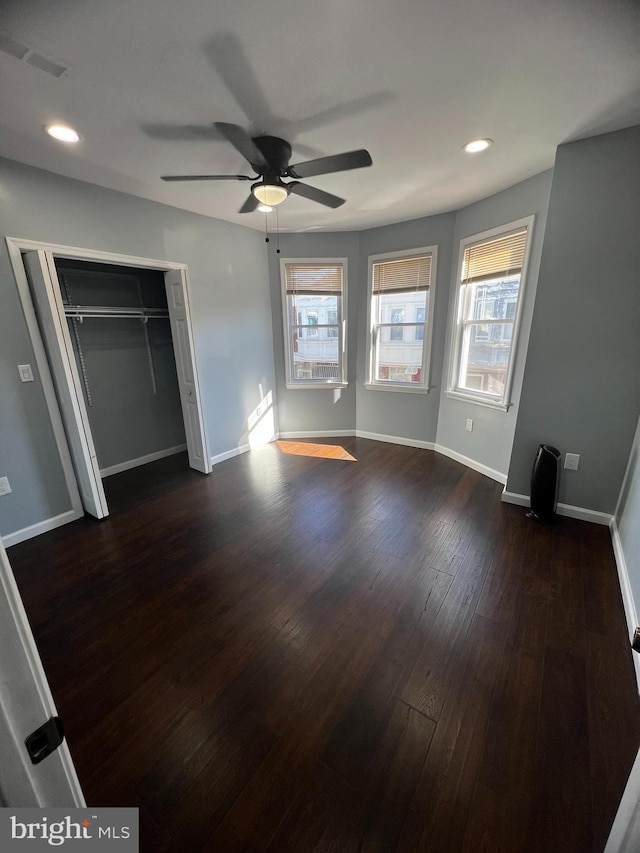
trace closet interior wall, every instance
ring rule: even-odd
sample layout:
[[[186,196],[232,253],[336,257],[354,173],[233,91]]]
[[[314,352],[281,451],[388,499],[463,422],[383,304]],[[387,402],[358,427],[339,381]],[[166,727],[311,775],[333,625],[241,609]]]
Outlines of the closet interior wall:
[[[157,271],[62,259],[56,259],[56,267],[73,347],[100,469],[103,476],[113,473],[111,469],[142,464],[155,454],[163,455],[184,449],[186,444],[163,274]]]

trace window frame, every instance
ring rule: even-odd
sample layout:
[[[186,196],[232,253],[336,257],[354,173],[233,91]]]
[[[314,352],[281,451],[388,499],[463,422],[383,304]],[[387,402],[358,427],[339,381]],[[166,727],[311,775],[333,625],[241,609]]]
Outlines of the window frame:
[[[348,279],[348,259],[344,257],[324,257],[318,258],[296,257],[280,258],[280,271],[283,324],[283,338],[285,362],[285,385],[288,390],[323,390],[347,387],[347,307]],[[330,326],[338,325],[338,335],[327,339],[338,342],[338,371],[339,379],[316,379],[306,378],[297,380],[293,378],[293,363],[291,350],[293,337],[293,325],[289,323],[288,300],[286,289],[286,264],[293,265],[319,264],[329,266],[342,266],[342,290],[337,306],[337,323]],[[325,324],[317,324],[315,330],[329,327]]]
[[[367,372],[365,389],[407,393],[428,394],[431,386],[431,371],[435,298],[436,289],[438,246],[425,246],[415,248],[368,255],[367,326],[367,337],[366,341],[368,357]],[[414,321],[399,324],[377,323],[373,315],[373,274],[374,264],[391,260],[410,259],[427,255],[431,255],[431,270],[428,294],[428,308],[425,319],[422,323]],[[421,383],[377,379],[375,374],[376,338],[376,328],[383,329],[392,325],[400,325],[404,327],[422,326],[424,330],[422,344],[422,379]],[[406,343],[416,343],[413,338]]]
[[[459,247],[459,253],[454,282],[454,296],[450,324],[450,343],[447,387],[445,392],[447,397],[473,403],[506,412],[513,405],[512,398],[513,382],[515,367],[518,356],[519,336],[528,281],[528,271],[534,230],[535,214],[461,239]],[[466,318],[462,316],[464,305],[461,298],[462,288],[462,274],[465,251],[469,246],[485,243],[521,230],[526,227],[527,231],[524,254],[518,289],[518,296],[514,318],[507,321],[511,324],[512,332],[503,395],[497,395],[461,388],[458,383],[460,365],[466,325],[483,324],[489,325],[500,323],[504,325],[506,318],[482,321],[474,318]]]

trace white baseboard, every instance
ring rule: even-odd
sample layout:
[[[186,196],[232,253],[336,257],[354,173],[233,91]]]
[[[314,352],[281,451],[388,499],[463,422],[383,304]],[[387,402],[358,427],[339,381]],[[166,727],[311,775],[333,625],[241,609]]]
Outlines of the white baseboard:
[[[501,496],[501,501],[504,502],[516,505],[528,507],[530,506],[530,498],[529,496],[516,493],[506,492],[506,485]]]
[[[172,447],[114,465],[100,470],[101,477],[106,477],[146,464],[184,451],[188,448],[186,444],[182,444],[177,446]]]
[[[362,438],[389,443],[425,449],[434,450],[434,443],[428,441],[411,439],[402,437],[376,433],[360,430],[356,430],[355,435]]]
[[[73,510],[69,511],[21,529],[9,534],[2,536],[2,543],[6,549],[14,545],[31,538],[83,517],[83,513],[79,513]]]
[[[389,435],[360,430],[326,430],[324,431],[281,432],[278,437],[286,439],[298,439],[318,437],[335,437],[355,435],[360,438],[435,451],[455,460],[499,482],[504,485],[506,481],[506,476],[484,465],[434,442]]]
[[[557,508],[557,514],[563,516],[585,521],[592,523],[608,526],[609,527],[614,517],[610,514],[562,503],[558,503]],[[530,496],[509,492],[505,489],[502,494],[501,501],[517,505],[529,507],[530,503]]]
[[[356,435],[356,431],[352,429],[348,430],[328,430],[306,431],[291,431],[279,432],[276,438],[287,439],[285,440],[294,439],[320,438],[352,436]]]
[[[459,453],[437,443],[434,449],[439,453],[448,457],[504,485],[506,484],[507,476],[500,472]]]
[[[639,624],[638,616],[630,583],[627,565],[615,517],[613,517],[610,526],[611,537],[625,613],[630,641],[633,637],[635,629]],[[638,688],[640,693],[640,655],[634,653],[633,658]]]
[[[245,444],[211,457],[211,463],[213,466],[229,459],[247,452],[252,449],[250,444]]]

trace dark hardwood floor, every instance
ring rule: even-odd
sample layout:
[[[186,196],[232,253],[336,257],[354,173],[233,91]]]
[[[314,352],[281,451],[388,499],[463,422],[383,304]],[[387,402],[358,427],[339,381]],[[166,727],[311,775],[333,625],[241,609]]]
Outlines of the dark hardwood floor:
[[[105,480],[111,516],[100,524],[87,518],[9,549],[9,553],[89,805],[136,805],[140,807],[143,851],[447,851],[601,853],[640,740],[640,710],[609,533],[605,528],[563,518],[551,529],[525,519],[524,509],[500,503],[500,485],[434,452],[352,438],[322,442],[343,446],[356,461],[297,455],[273,444],[220,464],[209,478],[189,470],[180,455]]]

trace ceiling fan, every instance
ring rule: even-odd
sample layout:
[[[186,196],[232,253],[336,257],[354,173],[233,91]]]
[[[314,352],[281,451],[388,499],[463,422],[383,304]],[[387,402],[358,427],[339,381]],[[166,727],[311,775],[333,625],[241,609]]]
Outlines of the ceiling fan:
[[[280,137],[266,136],[251,137],[238,125],[217,122],[214,126],[247,160],[256,174],[252,177],[245,175],[174,175],[162,176],[163,181],[209,181],[224,180],[255,181],[251,187],[251,193],[238,213],[250,213],[259,206],[272,207],[282,202],[292,193],[331,208],[337,208],[346,202],[342,198],[303,183],[296,179],[372,166],[372,160],[368,151],[362,149],[316,159],[289,166],[292,150],[290,144]],[[292,178],[291,182],[285,183],[282,178]]]

